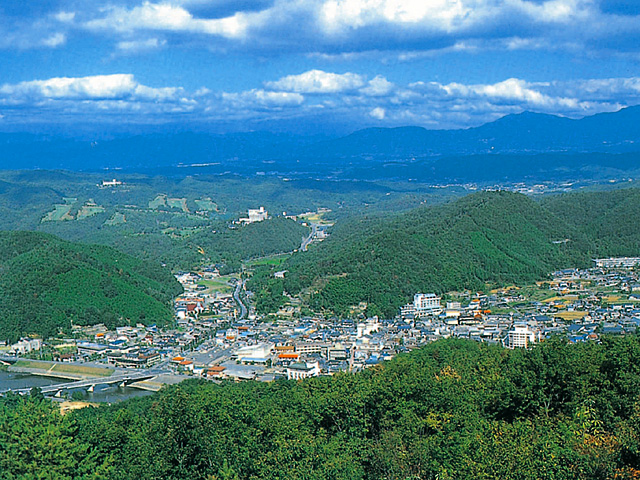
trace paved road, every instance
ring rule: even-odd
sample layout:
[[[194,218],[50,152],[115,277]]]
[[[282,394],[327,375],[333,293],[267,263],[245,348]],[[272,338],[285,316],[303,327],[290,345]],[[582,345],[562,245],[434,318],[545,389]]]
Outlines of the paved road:
[[[302,251],[307,251],[308,246],[312,241],[315,235],[317,230],[318,224],[312,223],[311,226],[311,231],[308,237],[303,240],[300,249]]]
[[[241,314],[239,318],[239,319],[243,319],[247,314],[247,309],[243,302],[241,301],[240,296],[240,290],[244,287],[245,281],[244,279],[243,281],[241,281],[237,282],[236,287],[234,291],[233,296],[236,302],[237,302],[241,309]]]

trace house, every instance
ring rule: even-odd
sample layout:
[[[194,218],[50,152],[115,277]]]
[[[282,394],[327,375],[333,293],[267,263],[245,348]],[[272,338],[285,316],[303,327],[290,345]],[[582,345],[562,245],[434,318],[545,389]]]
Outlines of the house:
[[[147,368],[160,362],[161,358],[160,354],[156,351],[151,349],[142,349],[123,353],[121,352],[115,352],[108,354],[108,362],[116,367],[131,368]]]
[[[86,355],[90,356],[95,354],[98,355],[104,355],[108,349],[107,345],[89,342],[78,342],[77,345],[78,355]]]
[[[318,376],[320,373],[319,362],[299,362],[290,365],[286,370],[287,379],[292,380],[290,379],[298,380],[315,376]]]
[[[215,365],[217,366],[211,366],[206,369],[206,377],[209,378],[223,378],[226,376],[224,372],[227,368],[223,366],[219,366]]]
[[[36,351],[41,349],[42,345],[42,339],[36,339],[22,338],[20,341],[12,345],[11,345],[9,353],[12,355],[23,355],[32,351]]]

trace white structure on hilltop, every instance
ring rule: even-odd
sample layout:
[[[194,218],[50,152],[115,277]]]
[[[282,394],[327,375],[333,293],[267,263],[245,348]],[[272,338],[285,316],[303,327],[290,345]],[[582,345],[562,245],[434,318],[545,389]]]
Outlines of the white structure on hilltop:
[[[101,185],[98,186],[105,187],[113,187],[117,186],[122,185],[123,182],[115,179],[111,179],[113,180],[103,180]]]
[[[262,205],[259,209],[248,209],[248,217],[239,219],[239,223],[244,223],[246,224],[258,222],[268,219],[268,213]]]
[[[536,333],[529,329],[528,325],[522,324],[516,324],[508,333],[504,341],[504,346],[511,349],[520,348],[527,348],[533,344],[540,340],[538,332],[538,338],[536,338]]]
[[[249,223],[257,222],[262,221],[267,219],[268,213],[262,206],[258,209],[248,209],[248,215]]]
[[[414,296],[414,307],[416,316],[431,315],[438,315],[442,312],[442,308],[440,302],[442,298],[432,293],[427,294],[423,294],[419,293]]]

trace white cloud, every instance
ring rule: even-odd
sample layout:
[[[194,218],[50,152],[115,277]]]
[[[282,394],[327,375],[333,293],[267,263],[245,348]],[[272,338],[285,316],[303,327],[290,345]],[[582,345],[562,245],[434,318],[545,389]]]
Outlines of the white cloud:
[[[236,93],[222,93],[222,98],[224,102],[243,108],[254,107],[288,107],[301,105],[304,101],[304,97],[298,93],[265,91],[260,89],[252,89],[252,90]]]
[[[339,74],[326,72],[319,70],[311,70],[298,75],[290,75],[282,78],[274,82],[266,82],[265,85],[268,89],[282,91],[288,91],[301,93],[320,94],[336,93],[350,91],[354,90],[363,86],[365,82],[362,76],[352,73]]]
[[[62,23],[71,23],[75,19],[76,13],[72,12],[61,11],[53,15],[53,18],[58,21]]]
[[[151,37],[167,35],[168,42],[184,43],[180,35],[188,35],[190,44],[209,49],[228,51],[235,48],[248,51],[272,52],[297,51],[313,55],[345,60],[364,53],[399,52],[403,61],[458,51],[525,49],[559,49],[579,53],[589,49],[602,50],[606,47],[614,51],[627,51],[640,30],[640,16],[603,13],[600,0],[258,0],[251,2],[234,2],[229,0],[101,0],[87,3],[75,12],[70,8],[75,2],[32,22],[18,22],[3,28],[0,20],[0,46],[27,48],[62,45],[62,35],[70,36],[75,29],[88,29],[95,33],[115,37],[117,48],[120,52],[153,50],[153,46],[144,44]]]
[[[578,108],[580,103],[577,99],[560,96],[551,96],[543,93],[543,88],[549,85],[541,84],[532,84],[518,78],[511,78],[504,81],[492,84],[465,85],[457,83],[450,83],[441,87],[449,97],[466,98],[478,97],[488,99],[493,102],[506,103],[520,106],[524,108],[535,108],[547,110],[556,109],[565,110]]]
[[[66,35],[62,33],[56,33],[46,38],[42,42],[43,46],[54,48],[64,44],[66,41]]]
[[[377,108],[372,109],[369,113],[370,116],[378,120],[382,120],[384,119],[386,114],[386,110],[385,109],[380,107],[375,107]]]
[[[360,90],[363,93],[368,96],[383,96],[387,95],[394,89],[395,85],[391,82],[390,82],[384,77],[379,75],[367,83],[369,84]]]
[[[228,38],[240,38],[244,36],[251,16],[255,19],[255,15],[239,12],[229,17],[216,19],[200,19],[196,18],[184,8],[167,3],[154,4],[148,1],[130,10],[122,7],[111,7],[105,10],[102,17],[88,21],[84,24],[88,29],[113,31],[127,33],[144,30],[187,32],[215,35]]]
[[[286,119],[303,122],[316,116],[324,116],[360,126],[366,121],[389,126],[416,124],[431,128],[459,128],[479,125],[508,114],[527,110],[562,115],[575,118],[601,112],[617,110],[623,106],[640,104],[640,77],[541,82],[530,82],[515,77],[494,83],[473,84],[420,81],[402,85],[395,84],[380,75],[370,80],[354,73],[338,74],[319,71],[311,71],[266,83],[264,89],[258,88],[235,92],[212,91],[206,87],[190,92],[179,86],[153,87],[139,83],[132,74],[105,75],[73,78],[61,77],[0,85],[0,104],[7,123],[17,112],[37,118],[45,113],[54,117],[72,115],[78,118],[93,119],[97,117],[124,115],[142,124],[174,120],[177,115],[195,120],[209,120],[227,123],[249,121],[276,121]]]
[[[386,23],[405,25],[425,23],[446,31],[452,30],[472,13],[470,3],[478,3],[460,0],[440,0],[422,1],[400,0],[326,0],[321,9],[320,20],[325,30],[329,32],[339,32],[349,29],[355,29],[377,24]]]
[[[45,80],[37,80],[13,84],[5,84],[0,87],[0,96],[12,96],[15,100],[36,99],[71,100],[126,99],[163,101],[179,99],[182,88],[153,88],[139,84],[131,74],[115,74],[72,78],[66,77],[58,77]]]
[[[166,40],[160,40],[157,38],[148,38],[150,39],[124,41],[118,42],[116,46],[118,50],[128,53],[132,53],[143,52],[160,48],[166,45]]]

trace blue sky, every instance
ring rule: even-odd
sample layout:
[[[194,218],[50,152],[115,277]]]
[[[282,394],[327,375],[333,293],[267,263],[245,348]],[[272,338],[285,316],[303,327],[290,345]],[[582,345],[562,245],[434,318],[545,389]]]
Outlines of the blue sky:
[[[0,129],[7,128],[98,123],[120,125],[205,125],[221,131],[262,130],[306,132],[347,131],[370,126],[417,125],[432,129],[464,128],[482,124],[510,113],[533,111],[577,118],[640,104],[640,2],[627,0],[146,0],[5,0],[0,5]]]

